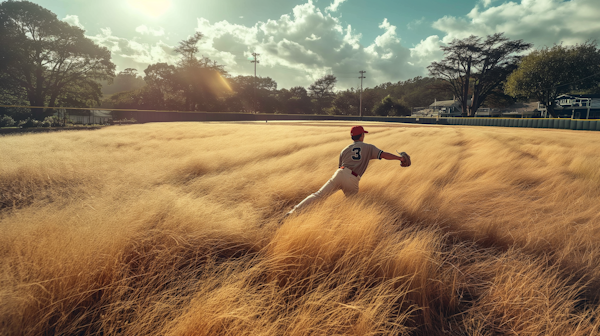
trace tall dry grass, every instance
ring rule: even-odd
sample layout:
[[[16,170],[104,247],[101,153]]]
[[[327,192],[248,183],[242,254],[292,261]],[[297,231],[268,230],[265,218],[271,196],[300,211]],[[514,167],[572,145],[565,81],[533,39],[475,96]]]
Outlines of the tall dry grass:
[[[347,198],[339,193],[280,223],[283,213],[319,187],[335,172],[339,151],[350,142],[347,123],[175,123],[110,127],[97,131],[3,137],[0,142],[0,332],[5,335],[342,335],[599,335],[600,242],[600,134],[594,132],[467,127],[407,126],[367,123],[367,141],[386,151],[403,150],[412,155],[413,166],[404,170],[395,162],[373,161],[363,178],[358,196]]]

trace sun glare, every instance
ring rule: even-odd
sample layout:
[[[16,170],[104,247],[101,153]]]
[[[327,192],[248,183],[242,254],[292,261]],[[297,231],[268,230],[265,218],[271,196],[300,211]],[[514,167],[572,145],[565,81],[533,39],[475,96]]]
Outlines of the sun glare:
[[[164,14],[171,6],[171,0],[127,0],[127,2],[132,8],[141,13],[152,18],[156,18]]]
[[[225,86],[228,91],[231,92],[233,91],[227,80],[220,75],[219,76],[219,77],[222,82]]]

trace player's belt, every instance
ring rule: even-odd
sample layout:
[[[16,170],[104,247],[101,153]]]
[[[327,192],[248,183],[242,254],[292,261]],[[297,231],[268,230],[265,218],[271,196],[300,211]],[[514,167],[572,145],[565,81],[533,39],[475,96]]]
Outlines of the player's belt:
[[[356,173],[354,171],[350,170],[352,174],[353,175],[357,177],[358,177],[360,176]],[[342,169],[347,168],[343,166],[341,167],[339,168]]]

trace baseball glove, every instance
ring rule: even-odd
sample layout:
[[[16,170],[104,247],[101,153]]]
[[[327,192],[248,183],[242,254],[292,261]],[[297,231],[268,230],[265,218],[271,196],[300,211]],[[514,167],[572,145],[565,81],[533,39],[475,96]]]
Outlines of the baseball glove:
[[[409,167],[411,164],[411,160],[409,155],[405,152],[398,152],[402,159],[401,162],[401,166],[404,167]]]

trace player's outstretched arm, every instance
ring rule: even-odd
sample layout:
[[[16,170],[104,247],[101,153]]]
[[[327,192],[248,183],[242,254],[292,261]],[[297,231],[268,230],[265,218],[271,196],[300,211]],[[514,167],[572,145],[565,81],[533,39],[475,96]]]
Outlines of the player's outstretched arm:
[[[387,160],[397,160],[401,161],[401,166],[406,167],[410,166],[411,162],[410,163],[410,158],[407,154],[403,152],[400,156],[386,152],[383,152],[380,157]],[[405,158],[404,154],[405,155],[407,156]]]
[[[402,157],[395,155],[391,153],[385,152],[383,152],[380,157],[383,159],[390,160],[397,160],[402,161]]]

